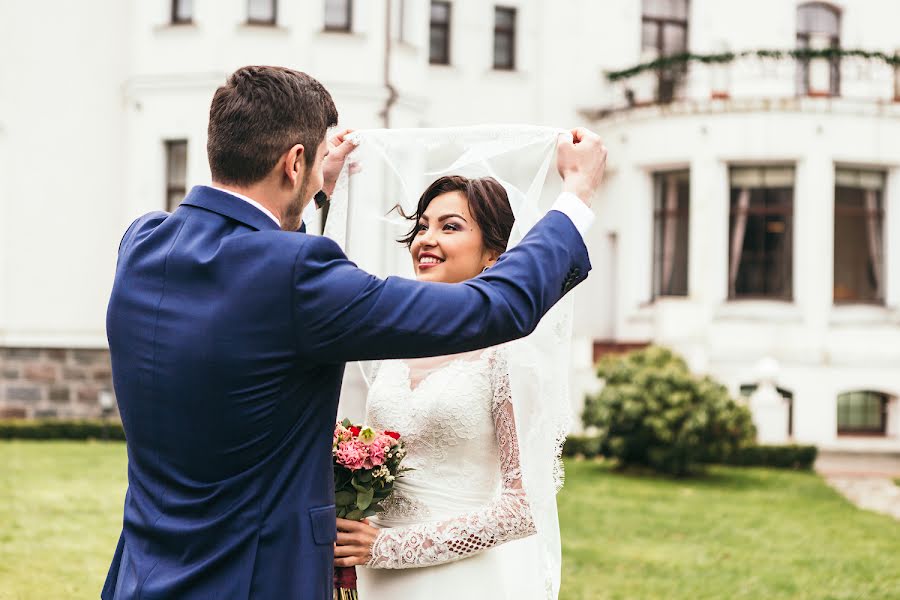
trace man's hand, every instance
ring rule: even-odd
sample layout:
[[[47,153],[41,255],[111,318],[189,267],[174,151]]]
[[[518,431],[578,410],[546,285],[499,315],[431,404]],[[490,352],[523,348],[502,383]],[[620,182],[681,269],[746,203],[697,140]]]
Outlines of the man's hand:
[[[351,129],[346,129],[331,138],[328,142],[328,153],[323,162],[323,190],[328,197],[332,196],[339,175],[347,157],[356,147],[355,143],[345,138],[354,131]]]
[[[367,564],[371,558],[371,550],[377,536],[378,530],[368,524],[368,519],[360,522],[337,518],[337,538],[334,556],[335,556],[334,565],[340,567],[348,567]]]
[[[558,170],[563,180],[563,191],[573,193],[581,199],[587,206],[591,205],[592,198],[602,182],[607,158],[607,150],[599,136],[585,128],[576,128],[571,131],[571,138],[563,135],[558,143],[557,150],[557,164]]]

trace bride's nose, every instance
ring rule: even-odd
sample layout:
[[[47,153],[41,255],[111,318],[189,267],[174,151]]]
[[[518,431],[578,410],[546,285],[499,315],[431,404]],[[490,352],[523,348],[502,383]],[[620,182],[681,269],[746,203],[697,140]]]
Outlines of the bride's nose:
[[[434,232],[431,228],[426,228],[423,232],[420,237],[420,241],[422,246],[431,247],[436,244],[436,240]]]

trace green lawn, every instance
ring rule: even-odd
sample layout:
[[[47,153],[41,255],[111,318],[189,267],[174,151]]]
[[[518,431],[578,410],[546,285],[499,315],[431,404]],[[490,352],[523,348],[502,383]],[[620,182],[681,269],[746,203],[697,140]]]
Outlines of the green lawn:
[[[900,599],[900,522],[854,509],[814,475],[755,469],[714,468],[708,478],[685,481],[618,475],[596,462],[568,462],[567,484],[559,500],[564,541],[563,600],[596,599],[849,599]],[[0,442],[0,600],[97,598],[118,535],[125,479],[124,445],[113,443],[68,443]]]

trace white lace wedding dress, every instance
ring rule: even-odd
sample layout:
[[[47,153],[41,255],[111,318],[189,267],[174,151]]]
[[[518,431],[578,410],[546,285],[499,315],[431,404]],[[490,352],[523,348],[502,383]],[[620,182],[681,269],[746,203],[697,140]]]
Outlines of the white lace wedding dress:
[[[532,540],[506,543],[535,534],[535,523],[522,485],[517,438],[503,347],[483,351],[435,359],[383,361],[378,367],[367,400],[367,423],[374,427],[401,432],[409,451],[403,465],[413,469],[398,480],[384,512],[371,520],[380,529],[369,565],[358,569],[360,599],[373,600],[408,598],[435,600],[522,598],[523,590],[513,590],[510,568],[515,569],[515,546]],[[530,598],[545,597],[544,590],[530,590]]]

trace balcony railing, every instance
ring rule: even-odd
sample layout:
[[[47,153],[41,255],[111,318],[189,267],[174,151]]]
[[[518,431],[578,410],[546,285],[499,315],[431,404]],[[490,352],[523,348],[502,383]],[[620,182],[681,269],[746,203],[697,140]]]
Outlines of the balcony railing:
[[[606,73],[612,89],[601,112],[687,100],[709,100],[812,97],[835,97],[881,103],[900,102],[900,54],[896,54],[837,48],[822,49],[758,50],[701,55],[687,53],[661,57],[624,70]]]

